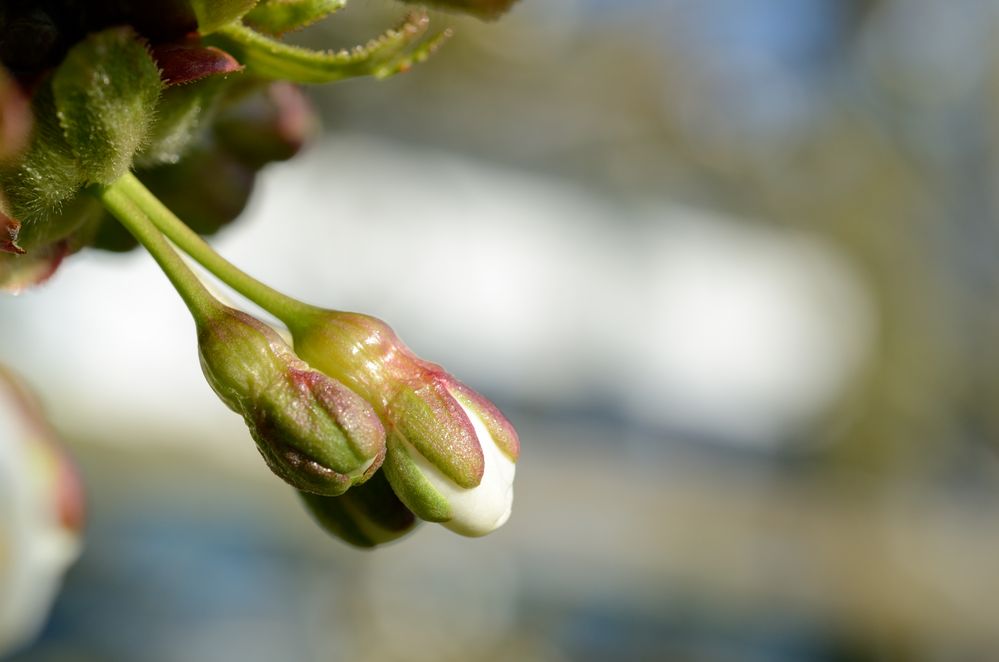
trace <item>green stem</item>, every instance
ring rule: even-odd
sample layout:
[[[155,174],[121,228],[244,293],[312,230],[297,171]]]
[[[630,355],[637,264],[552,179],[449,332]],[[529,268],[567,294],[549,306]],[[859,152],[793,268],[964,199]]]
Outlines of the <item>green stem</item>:
[[[213,248],[178,218],[165,206],[132,174],[126,174],[119,181],[129,200],[149,218],[156,227],[182,250],[226,284],[278,318],[292,329],[305,325],[323,310],[319,308],[303,303],[272,288],[252,277],[215,252]]]
[[[427,30],[429,19],[424,9],[414,12],[400,25],[363,45],[350,50],[332,51],[317,51],[285,43],[271,38],[237,22],[228,24],[211,35],[210,42],[232,54],[254,75],[277,80],[289,80],[299,83],[323,84],[359,76],[370,75],[382,78],[408,70],[413,64],[424,61],[451,35],[446,31],[412,48]]]
[[[145,248],[152,255],[185,303],[198,324],[216,314],[223,306],[207,289],[164,238],[144,211],[134,202],[129,194],[129,179],[133,175],[127,174],[110,184],[94,186],[91,190],[107,210],[119,220],[122,224]]]

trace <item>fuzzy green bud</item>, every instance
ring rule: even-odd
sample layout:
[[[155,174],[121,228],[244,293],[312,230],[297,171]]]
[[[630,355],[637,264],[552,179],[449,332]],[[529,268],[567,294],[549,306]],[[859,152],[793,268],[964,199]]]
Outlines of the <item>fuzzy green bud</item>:
[[[51,80],[59,121],[65,138],[76,159],[83,177],[89,182],[110,183],[126,172],[131,166],[133,157],[146,141],[162,85],[159,71],[145,44],[131,28],[119,27],[92,34],[71,49]]]

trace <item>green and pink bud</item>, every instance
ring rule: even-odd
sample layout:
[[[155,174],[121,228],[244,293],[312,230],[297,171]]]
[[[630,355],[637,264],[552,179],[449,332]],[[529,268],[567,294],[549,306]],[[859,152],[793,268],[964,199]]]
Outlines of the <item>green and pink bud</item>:
[[[221,307],[219,312],[198,323],[199,349],[203,371],[210,385],[229,408],[243,416],[262,456],[275,474],[299,490],[327,496],[337,496],[368,479],[380,466],[385,454],[385,434],[381,422],[370,404],[335,378],[314,369],[297,357],[291,348],[273,328],[242,311]]]
[[[383,471],[402,502],[421,519],[437,522],[462,535],[481,536],[501,526],[510,515],[513,496],[512,484],[520,445],[515,429],[493,404],[454,378],[441,367],[416,357],[384,322],[366,315],[327,311],[292,330],[298,354],[316,368],[348,385],[374,406],[387,432],[387,451]]]

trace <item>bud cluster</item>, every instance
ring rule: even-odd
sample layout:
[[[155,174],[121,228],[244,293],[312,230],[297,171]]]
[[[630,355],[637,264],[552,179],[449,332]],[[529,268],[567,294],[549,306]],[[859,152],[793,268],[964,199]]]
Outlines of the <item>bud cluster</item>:
[[[307,324],[292,327],[297,352],[311,364],[344,382],[373,404],[387,430],[387,454],[383,470],[403,502],[422,519],[443,523],[449,528],[465,535],[483,535],[507,521],[512,503],[512,481],[520,444],[514,428],[492,403],[454,378],[441,367],[417,357],[383,321],[361,314],[325,311],[310,318]]]
[[[305,502],[322,526],[351,543],[368,546],[396,538],[413,527],[417,518],[439,523],[462,535],[481,536],[504,524],[510,514],[519,441],[515,429],[493,404],[439,367],[414,355],[385,323],[368,315],[320,310],[302,316],[291,327],[294,349],[271,327],[241,311],[225,308],[198,323],[200,359],[208,382],[227,406],[243,416],[261,453],[273,472],[302,493]]]

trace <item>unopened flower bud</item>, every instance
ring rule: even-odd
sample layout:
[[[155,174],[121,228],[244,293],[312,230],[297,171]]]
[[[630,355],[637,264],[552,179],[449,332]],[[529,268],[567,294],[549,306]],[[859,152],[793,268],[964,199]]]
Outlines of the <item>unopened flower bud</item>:
[[[231,409],[243,416],[262,456],[275,474],[299,490],[330,496],[342,494],[353,485],[363,482],[379,468],[385,453],[384,430],[372,406],[338,380],[312,368],[299,358],[273,328],[238,310],[224,308],[199,324],[199,349],[203,371],[211,387]]]
[[[83,525],[83,499],[81,486],[75,470],[63,451],[34,398],[14,376],[0,368],[0,520],[0,657],[30,640],[42,625],[65,569],[78,556]]]
[[[341,496],[331,497],[299,492],[305,504],[317,522],[329,533],[355,546],[368,548],[393,541],[407,534],[415,528],[417,520],[413,513],[398,499],[382,472],[378,471],[364,484],[353,487]]]
[[[513,495],[512,484],[520,444],[515,429],[492,403],[454,378],[439,366],[417,358],[385,323],[370,316],[328,311],[305,326],[293,329],[296,351],[313,366],[344,382],[372,403],[386,426],[388,450],[383,470],[400,500],[421,519],[438,522],[458,533],[471,536],[483,535],[502,525],[509,518]]]

